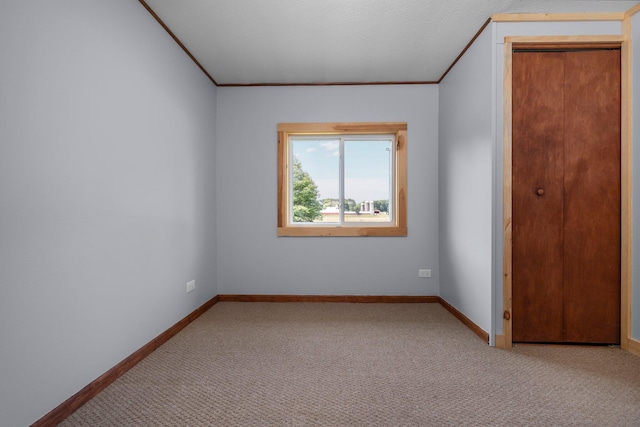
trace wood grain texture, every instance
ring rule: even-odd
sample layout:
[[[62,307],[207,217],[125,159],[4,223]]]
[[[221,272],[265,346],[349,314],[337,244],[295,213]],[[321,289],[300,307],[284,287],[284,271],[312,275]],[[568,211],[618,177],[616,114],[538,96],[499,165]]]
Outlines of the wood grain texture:
[[[513,341],[532,342],[620,343],[620,140],[620,50],[593,50],[513,53],[513,223]]]
[[[630,96],[632,71],[631,56],[631,26],[630,17],[640,10],[640,4],[626,12],[622,24],[623,34],[619,36],[511,36],[505,37],[504,52],[505,63],[504,68],[504,88],[503,92],[504,118],[503,140],[504,144],[503,175],[504,185],[503,225],[504,231],[504,252],[503,257],[504,269],[503,292],[503,305],[507,314],[509,312],[512,284],[510,273],[511,258],[510,253],[511,240],[510,242],[511,226],[509,190],[511,171],[510,159],[511,141],[511,65],[512,45],[532,46],[543,47],[546,43],[552,47],[567,43],[575,43],[586,46],[601,45],[619,42],[621,47],[622,72],[621,76],[622,86],[621,93],[622,99],[621,120],[622,124],[621,141],[621,218],[621,331],[620,344],[623,349],[627,349],[631,341],[631,304],[632,280],[631,271],[633,262],[630,237],[632,232],[631,221],[631,157],[632,137],[631,120],[632,108]],[[511,319],[504,318],[503,322],[504,348],[510,348],[512,344],[510,331]]]
[[[564,320],[564,340],[568,342],[618,344],[620,337],[620,142],[620,50],[589,50],[564,53],[566,76],[564,91],[564,124],[565,128],[564,149]]]
[[[492,15],[491,20],[495,22],[541,22],[564,21],[620,21],[624,19],[625,13],[623,12],[603,12],[598,13],[531,13],[529,14],[525,13],[519,14],[515,13],[511,14],[507,13],[501,13]]]
[[[564,84],[564,61],[562,52],[514,52],[512,60],[513,74],[512,100],[513,104],[512,155],[513,251],[512,255],[513,271],[513,342],[562,342],[563,294],[563,244],[561,239],[563,223],[562,201],[563,197],[562,165],[563,161],[563,104],[557,100],[557,94],[562,92]]]
[[[496,339],[496,346],[500,348],[512,348],[512,239],[513,235],[512,224],[512,58],[513,54],[512,43],[507,41],[504,45],[503,112],[503,238],[503,335],[501,340]]]
[[[125,373],[196,319],[219,301],[218,297],[216,296],[198,308],[175,324],[167,330],[136,351],[71,397],[37,421],[31,427],[44,427],[57,425],[65,419],[81,406],[90,400]]]
[[[288,199],[289,197],[287,184],[289,171],[288,168],[288,158],[286,137],[287,138],[286,132],[279,130],[277,133],[277,142],[278,146],[277,151],[278,182],[277,189],[277,204],[278,208],[277,217],[277,226],[279,230],[286,226],[289,220]]]
[[[625,19],[629,19],[630,18],[634,15],[640,11],[640,3],[634,6],[630,9],[625,12]]]
[[[365,227],[359,226],[345,226],[339,227],[335,226],[331,227],[323,226],[283,226],[278,228],[277,232],[279,236],[283,237],[287,236],[292,237],[402,237],[407,236],[408,231],[406,227],[381,226],[369,226]]]
[[[627,343],[628,347],[627,350],[631,353],[637,356],[640,356],[640,341],[629,338]]]
[[[278,132],[285,132],[288,134],[316,134],[320,133],[325,134],[345,134],[352,133],[375,134],[395,133],[399,131],[407,131],[407,122],[329,122],[327,123],[278,123],[277,128]]]
[[[572,44],[576,47],[597,47],[598,44],[605,48],[613,44],[617,47],[624,39],[624,35],[600,35],[598,36],[509,36],[505,37],[505,42],[509,43],[518,48],[527,48],[527,46],[532,46],[539,45],[540,47],[545,46],[549,49],[553,49],[557,46]]]
[[[398,129],[396,133],[397,144],[396,153],[395,179],[397,190],[395,196],[395,201],[396,227],[399,231],[398,236],[406,236],[408,232],[407,227],[407,194],[408,178],[407,167],[408,159],[407,148],[408,144],[407,135],[406,123],[404,123],[406,129]]]

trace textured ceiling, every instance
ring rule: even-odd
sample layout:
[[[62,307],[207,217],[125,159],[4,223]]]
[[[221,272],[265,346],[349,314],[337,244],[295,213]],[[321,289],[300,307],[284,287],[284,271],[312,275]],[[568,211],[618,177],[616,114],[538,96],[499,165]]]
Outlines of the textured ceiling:
[[[144,0],[147,6],[167,27],[218,84],[281,84],[401,82],[437,82],[443,74],[491,15],[501,13],[623,12],[636,5],[638,1],[514,0]]]

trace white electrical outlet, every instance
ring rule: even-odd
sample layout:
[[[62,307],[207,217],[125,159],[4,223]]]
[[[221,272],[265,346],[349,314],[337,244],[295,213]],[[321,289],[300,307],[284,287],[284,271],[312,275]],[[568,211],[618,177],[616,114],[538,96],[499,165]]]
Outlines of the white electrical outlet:
[[[423,278],[427,278],[431,277],[431,270],[429,269],[419,269],[419,273],[418,277]]]
[[[195,290],[195,280],[192,280],[186,284],[186,291],[187,293],[191,292]]]

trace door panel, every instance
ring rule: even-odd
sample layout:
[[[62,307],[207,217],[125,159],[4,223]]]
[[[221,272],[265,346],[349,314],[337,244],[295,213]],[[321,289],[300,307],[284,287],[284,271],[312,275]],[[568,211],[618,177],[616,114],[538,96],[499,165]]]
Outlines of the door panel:
[[[562,197],[563,132],[562,103],[557,101],[557,94],[562,92],[564,84],[564,61],[561,53],[513,53],[513,152],[513,208],[513,312],[512,331],[513,341],[541,342],[562,340],[563,263],[562,228]]]
[[[513,302],[513,342],[530,342],[618,343],[620,330],[620,50],[584,50],[557,52],[514,52],[512,61],[513,81],[512,163],[513,219]]]
[[[620,52],[615,50],[572,51],[565,54],[566,82],[564,94],[565,101],[564,228],[564,276],[565,310],[564,317],[565,341],[583,343],[619,343],[620,317],[620,84]]]

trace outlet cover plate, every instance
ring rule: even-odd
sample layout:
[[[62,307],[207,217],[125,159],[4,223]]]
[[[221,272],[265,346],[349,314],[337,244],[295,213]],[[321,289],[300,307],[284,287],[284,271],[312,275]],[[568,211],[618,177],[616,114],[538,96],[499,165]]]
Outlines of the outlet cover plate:
[[[419,276],[417,277],[423,278],[427,278],[431,277],[431,270],[429,269],[419,269]]]
[[[186,292],[189,293],[195,290],[195,280],[192,280],[186,284]]]

